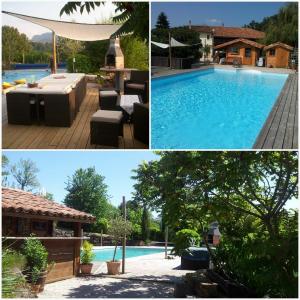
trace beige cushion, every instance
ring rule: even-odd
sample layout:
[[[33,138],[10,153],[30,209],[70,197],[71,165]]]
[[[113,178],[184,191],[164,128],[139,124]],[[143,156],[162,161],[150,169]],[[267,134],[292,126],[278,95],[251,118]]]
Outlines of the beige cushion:
[[[122,112],[120,111],[101,110],[98,110],[98,111],[94,113],[91,119],[92,121],[99,122],[118,123],[121,121],[122,117]]]
[[[144,84],[132,83],[127,83],[127,87],[135,89],[143,90],[145,89],[145,85]]]
[[[111,97],[118,96],[118,93],[116,91],[112,90],[105,91],[104,89],[104,91],[100,91],[100,97]]]

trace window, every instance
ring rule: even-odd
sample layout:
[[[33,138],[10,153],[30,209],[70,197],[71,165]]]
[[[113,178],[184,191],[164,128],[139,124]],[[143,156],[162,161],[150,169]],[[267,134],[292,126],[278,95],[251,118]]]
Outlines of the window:
[[[207,40],[211,39],[210,38],[210,35],[207,35]]]
[[[270,49],[269,52],[270,57],[271,56],[275,56],[276,51],[274,50],[276,49]]]
[[[230,50],[231,53],[234,54],[239,54],[239,48],[237,47],[231,47]]]
[[[251,48],[245,48],[245,57],[250,58],[251,56]]]

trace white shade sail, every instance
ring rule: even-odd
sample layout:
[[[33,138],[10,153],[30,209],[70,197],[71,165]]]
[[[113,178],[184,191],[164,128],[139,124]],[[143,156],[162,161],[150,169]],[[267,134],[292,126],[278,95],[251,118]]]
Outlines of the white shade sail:
[[[179,42],[172,37],[171,36],[171,47],[185,47],[192,46],[190,45],[184,44]],[[161,43],[157,42],[151,41],[151,43],[161,48],[165,49],[170,47],[170,45],[168,44]]]
[[[59,36],[75,40],[86,41],[90,41],[105,40],[109,39],[111,35],[117,31],[122,25],[112,24],[94,24],[76,23],[61,21],[50,20],[36,17],[28,16],[20,14],[10,12],[2,11],[3,13],[25,20],[49,29]]]
[[[159,47],[164,49],[169,48],[169,44],[166,44],[157,42],[151,41],[151,43]]]

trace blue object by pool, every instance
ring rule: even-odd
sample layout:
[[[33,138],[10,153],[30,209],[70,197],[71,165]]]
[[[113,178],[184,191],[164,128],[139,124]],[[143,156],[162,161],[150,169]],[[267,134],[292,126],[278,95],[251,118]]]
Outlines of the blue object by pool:
[[[164,252],[164,248],[151,248],[131,247],[126,247],[126,258],[130,258],[140,256],[151,254],[154,254]],[[108,261],[112,260],[113,256],[114,248],[105,248],[107,249],[95,250],[94,249],[95,256],[94,261]],[[118,260],[122,259],[122,249],[123,248],[119,247],[117,248],[116,259]]]
[[[32,80],[35,81],[47,76],[51,74],[50,70],[48,69],[37,69],[31,70],[25,69],[27,70],[12,70],[4,71],[4,74],[2,74],[2,82],[5,82],[14,83],[14,80],[22,79],[24,78],[28,81]],[[58,70],[58,72],[61,72],[66,70]]]
[[[164,77],[152,80],[151,96],[152,120],[152,148],[161,149],[223,149],[229,149],[252,148],[252,147],[288,76],[284,74],[265,73],[257,71],[245,70],[233,70],[211,69],[203,71],[197,71],[185,74]]]

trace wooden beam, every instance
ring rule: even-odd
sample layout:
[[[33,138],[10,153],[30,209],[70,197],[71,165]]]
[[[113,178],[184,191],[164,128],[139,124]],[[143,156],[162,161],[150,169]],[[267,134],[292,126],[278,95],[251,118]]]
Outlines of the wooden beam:
[[[167,250],[168,244],[168,227],[166,224],[165,229],[165,259],[169,258],[168,257],[168,252],[167,254],[168,248]]]
[[[2,216],[6,216],[22,218],[26,218],[44,220],[53,220],[65,222],[73,222],[90,223],[94,223],[94,220],[87,220],[71,218],[55,216],[50,216],[34,214],[25,213],[5,212],[2,211]]]
[[[75,276],[79,275],[80,269],[80,253],[81,241],[80,239],[74,241],[74,274]],[[77,222],[79,223],[74,223],[74,237],[78,237],[80,238],[82,237],[81,224],[81,223]]]
[[[171,54],[172,56],[171,51],[171,34],[169,30],[169,57],[170,69],[172,69],[172,59]]]
[[[122,274],[125,274],[125,267],[126,251],[126,237],[125,233],[123,237],[122,250]],[[125,222],[126,220],[126,203],[124,195],[123,197],[123,215]]]
[[[53,52],[53,68],[51,68],[51,72],[54,73],[58,72],[57,71],[57,64],[56,49],[56,35],[54,31],[52,33],[52,44],[53,50],[52,48]]]

